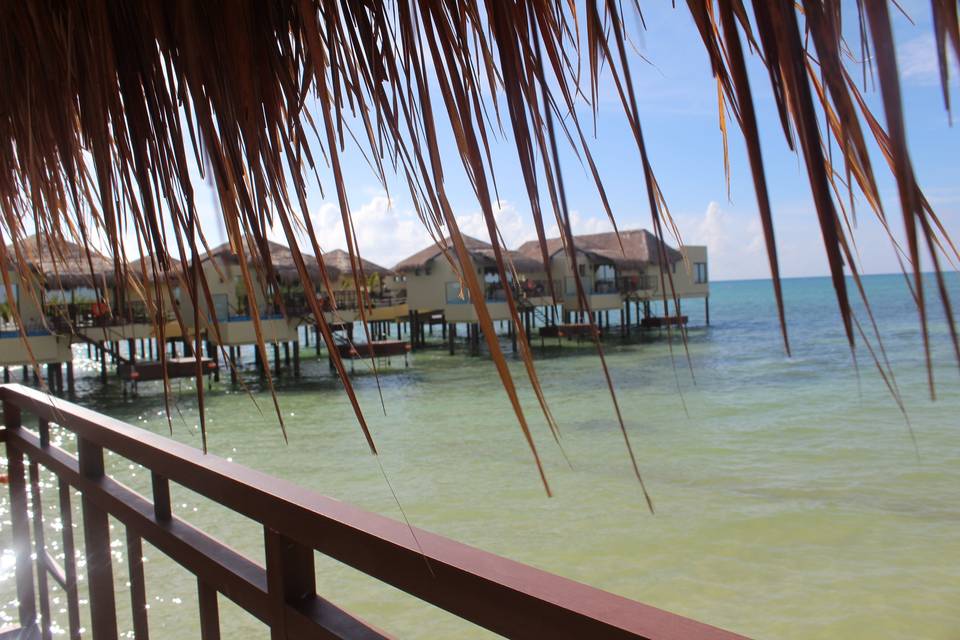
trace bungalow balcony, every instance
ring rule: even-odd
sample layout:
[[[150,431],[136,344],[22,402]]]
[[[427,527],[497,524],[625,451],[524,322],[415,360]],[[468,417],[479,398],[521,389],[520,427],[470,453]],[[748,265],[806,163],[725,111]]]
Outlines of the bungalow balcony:
[[[622,299],[621,290],[621,283],[614,274],[600,278],[588,276],[581,276],[581,282],[585,293],[588,297],[590,308],[595,311],[619,308]],[[564,305],[568,310],[577,311],[581,310],[578,297],[576,282],[574,276],[568,276],[564,278],[563,293],[563,299]]]
[[[58,335],[49,327],[37,322],[28,323],[25,328],[26,338],[26,344],[20,330],[12,318],[0,318],[0,366],[10,366],[31,364],[35,359],[37,363],[47,363],[68,362],[72,360],[69,337]]]
[[[75,303],[50,303],[44,306],[44,313],[51,328],[58,334],[79,336],[84,340],[106,341],[152,337],[155,324],[144,301],[136,301],[119,308],[113,308],[109,305],[92,301]]]

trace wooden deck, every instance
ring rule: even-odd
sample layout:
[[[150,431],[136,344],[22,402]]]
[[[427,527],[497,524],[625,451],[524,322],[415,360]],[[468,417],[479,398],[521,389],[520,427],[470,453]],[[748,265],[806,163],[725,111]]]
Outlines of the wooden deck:
[[[118,376],[125,381],[151,381],[164,379],[163,370],[163,364],[159,361],[139,361],[135,362],[118,363],[117,368]],[[168,379],[187,378],[192,378],[196,376],[196,357],[189,356],[185,357],[169,358],[166,361]],[[201,369],[203,374],[212,374],[218,370],[218,364],[216,360],[206,357],[201,357]]]

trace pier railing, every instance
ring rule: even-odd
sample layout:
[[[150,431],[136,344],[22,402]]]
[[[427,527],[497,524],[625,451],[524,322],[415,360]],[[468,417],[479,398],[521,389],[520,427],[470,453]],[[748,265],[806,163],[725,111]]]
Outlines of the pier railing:
[[[50,638],[51,590],[61,589],[68,605],[69,637],[80,638],[80,615],[71,495],[79,490],[92,638],[97,640],[118,638],[109,516],[124,525],[134,632],[138,640],[149,637],[147,590],[142,562],[143,539],[196,576],[198,617],[204,640],[220,638],[217,593],[223,594],[271,628],[271,638],[383,638],[385,634],[329,602],[318,593],[314,561],[317,551],[493,632],[515,638],[626,638],[716,640],[738,638],[733,634],[512,561],[351,506],[29,388],[13,384],[0,386],[4,425],[0,438],[6,443],[19,621],[30,637]],[[256,563],[178,517],[170,500],[170,483],[183,486],[263,525],[265,566]],[[40,486],[41,467],[56,475],[65,558],[61,567],[46,549]],[[105,473],[105,450],[144,467],[152,475],[152,497],[142,496]],[[51,422],[76,434],[77,457],[50,443]]]

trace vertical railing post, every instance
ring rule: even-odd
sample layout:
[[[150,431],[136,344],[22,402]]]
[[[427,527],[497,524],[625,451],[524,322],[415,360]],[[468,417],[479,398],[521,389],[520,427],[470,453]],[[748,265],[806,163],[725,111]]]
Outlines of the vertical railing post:
[[[82,494],[82,507],[91,619],[93,637],[99,640],[116,640],[118,636],[110,544],[109,522],[107,513],[85,494]],[[102,480],[104,473],[104,459],[102,447],[84,438],[78,436],[78,452],[80,472],[88,479],[95,481]]]
[[[217,591],[211,587],[198,577],[198,600],[200,616],[200,622],[201,640],[220,640],[219,617]]]
[[[8,443],[7,448],[11,517],[14,550],[16,560],[15,573],[20,627],[26,628],[36,623],[36,609],[30,544],[31,545],[23,453]],[[21,413],[19,407],[8,401],[3,401],[4,425],[8,431],[20,430],[21,426]]]
[[[126,538],[131,601],[131,609],[133,622],[135,640],[148,640],[149,634],[142,546],[141,538],[127,526],[126,533]]]
[[[72,508],[70,498],[70,486],[63,480],[59,478],[59,500],[64,558],[64,572],[65,576],[69,631],[71,640],[79,640],[81,636],[80,629],[79,598],[77,582],[76,557],[73,528]]]
[[[40,613],[40,628],[42,640],[48,640],[52,639],[49,589],[47,575],[47,556],[43,524],[43,514],[39,470],[39,466],[34,460],[29,463],[29,473],[31,489],[35,556]]]
[[[265,553],[268,595],[273,611],[273,621],[271,625],[271,640],[284,640],[288,638],[286,619],[286,605],[296,605],[316,595],[316,585],[313,549],[297,543],[265,526]]]
[[[34,530],[34,543],[36,560],[37,582],[40,609],[41,631],[41,639],[48,640],[52,637],[49,590],[47,576],[48,570],[43,515],[39,466],[36,461],[31,461],[29,466]],[[49,421],[43,418],[38,419],[38,432],[41,449],[49,447]]]

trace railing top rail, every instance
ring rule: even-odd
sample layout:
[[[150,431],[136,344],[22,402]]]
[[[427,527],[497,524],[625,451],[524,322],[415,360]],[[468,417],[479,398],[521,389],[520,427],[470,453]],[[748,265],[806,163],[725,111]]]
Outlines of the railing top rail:
[[[488,629],[510,637],[583,637],[715,640],[732,640],[741,636],[518,563],[335,500],[289,482],[243,466],[19,384],[0,385],[0,400],[31,414],[60,424],[81,437],[116,453],[300,543]]]

